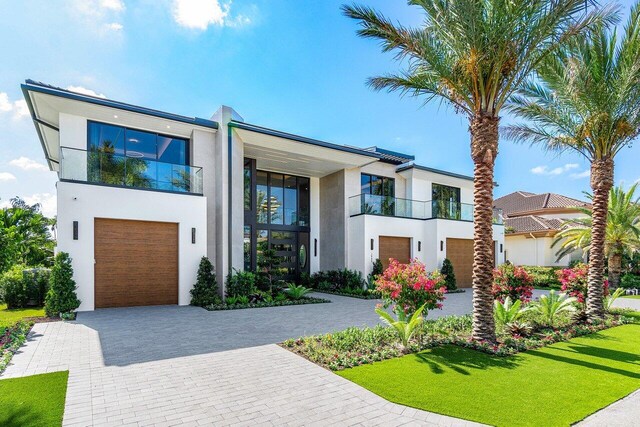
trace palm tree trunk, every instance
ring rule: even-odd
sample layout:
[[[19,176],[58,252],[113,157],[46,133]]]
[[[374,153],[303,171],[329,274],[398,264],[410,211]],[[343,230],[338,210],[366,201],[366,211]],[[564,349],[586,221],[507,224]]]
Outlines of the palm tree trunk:
[[[622,268],[622,253],[615,251],[611,251],[608,260],[608,276],[609,284],[612,289],[618,288],[620,284],[620,279]]]
[[[604,319],[603,291],[606,231],[609,193],[613,183],[613,174],[614,168],[613,159],[609,158],[593,160],[591,167],[591,186],[593,191],[592,210],[592,234],[589,255],[589,270],[586,309],[587,315],[590,321],[595,321]]]
[[[491,290],[492,286],[494,261],[493,256],[493,229],[492,225],[493,209],[494,165],[498,147],[498,130],[499,118],[490,116],[477,115],[470,120],[471,146],[471,151],[474,164],[474,250],[473,273],[473,338],[477,340],[495,342],[496,338],[493,311],[493,298]]]

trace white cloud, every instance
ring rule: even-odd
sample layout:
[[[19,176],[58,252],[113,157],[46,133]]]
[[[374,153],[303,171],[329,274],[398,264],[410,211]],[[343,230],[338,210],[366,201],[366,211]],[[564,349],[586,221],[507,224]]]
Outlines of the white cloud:
[[[570,170],[576,169],[579,165],[574,163],[570,163],[562,166],[551,169],[547,166],[543,165],[535,167],[530,170],[533,174],[539,175],[543,175],[554,176],[560,175]]]
[[[209,25],[213,24],[223,26],[229,11],[229,4],[221,5],[218,0],[174,0],[173,5],[173,16],[176,22],[180,25],[189,28],[202,30],[206,30]]]
[[[22,156],[9,162],[10,166],[14,166],[26,171],[36,170],[39,171],[49,171],[49,168],[45,165],[29,158]]]
[[[12,174],[8,172],[0,172],[0,182],[16,181],[16,177]]]
[[[591,170],[587,169],[583,171],[578,173],[574,173],[569,176],[573,179],[578,179],[590,177],[590,171]]]
[[[88,95],[101,98],[106,98],[105,94],[95,92],[94,90],[85,88],[81,86],[75,86],[71,85],[66,87],[66,89],[70,91],[86,95]]]
[[[24,196],[23,199],[26,203],[32,205],[37,203],[41,205],[41,210],[44,215],[48,217],[52,217],[56,215],[57,211],[57,199],[55,195],[50,193],[37,193],[30,196]]]
[[[111,22],[113,23],[105,24],[105,25],[107,29],[115,31],[119,31],[123,29],[123,25],[119,23],[115,22]]]
[[[13,112],[13,119],[19,120],[21,118],[29,116],[29,112],[27,104],[25,100],[21,99],[12,102],[8,96],[6,92],[0,92],[0,113],[4,113]]]
[[[106,9],[108,9],[119,12],[119,11],[123,11],[125,8],[124,2],[120,0],[100,0],[100,6]]]

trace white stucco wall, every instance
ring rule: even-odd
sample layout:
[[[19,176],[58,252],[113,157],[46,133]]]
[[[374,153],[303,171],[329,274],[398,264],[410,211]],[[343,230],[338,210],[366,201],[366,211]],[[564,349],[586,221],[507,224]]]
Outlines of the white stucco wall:
[[[80,311],[94,310],[94,218],[103,218],[179,223],[179,305],[187,305],[190,301],[189,291],[195,282],[199,259],[207,253],[206,243],[207,239],[206,197],[138,190],[116,188],[77,183],[57,182],[58,215],[57,220],[57,250],[68,252],[73,260],[74,278],[78,287],[77,293],[81,302]],[[73,221],[78,221],[79,236],[78,240],[73,240]],[[196,227],[196,244],[191,243],[191,227]]]
[[[507,252],[507,260],[516,265],[559,266],[567,266],[572,259],[582,259],[582,251],[578,250],[558,260],[557,261],[556,253],[560,247],[560,243],[553,247],[551,246],[554,240],[554,237],[539,237],[535,238],[528,236],[518,235],[516,236],[507,236],[505,240],[505,245]]]

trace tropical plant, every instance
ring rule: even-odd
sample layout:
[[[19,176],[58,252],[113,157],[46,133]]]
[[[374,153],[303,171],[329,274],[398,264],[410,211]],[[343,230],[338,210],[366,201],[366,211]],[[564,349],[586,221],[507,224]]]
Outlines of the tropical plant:
[[[202,307],[220,303],[220,298],[218,294],[218,287],[212,263],[207,257],[203,256],[199,264],[196,282],[190,292],[191,296],[191,305]]]
[[[620,287],[619,287],[610,295],[605,297],[604,304],[605,309],[608,313],[613,307],[613,304],[615,300],[616,300],[621,296],[625,294],[625,289]]]
[[[232,305],[236,305],[238,302],[238,298],[240,297],[232,296],[227,296],[225,300],[226,304],[232,306]]]
[[[622,277],[621,283],[621,287],[627,289],[640,289],[640,276],[630,273],[628,273],[623,276]]]
[[[250,303],[250,300],[248,296],[244,295],[240,296],[237,296],[237,301],[236,303],[240,305],[246,305]]]
[[[299,300],[312,291],[312,289],[305,287],[301,285],[297,286],[294,284],[290,284],[284,291],[287,297],[294,300]]]
[[[604,315],[602,283],[604,275],[607,221],[609,193],[614,181],[614,158],[625,146],[629,146],[636,138],[640,128],[640,8],[637,4],[632,9],[622,36],[618,37],[617,31],[602,24],[596,25],[592,31],[569,41],[537,65],[537,78],[523,85],[518,95],[512,98],[511,110],[527,122],[508,127],[506,135],[515,140],[541,145],[551,151],[576,151],[591,162],[592,215],[591,236],[589,248],[589,298],[587,302],[587,315],[591,320],[603,319]]]
[[[424,307],[428,310],[442,307],[442,302],[445,298],[444,293],[443,278],[438,271],[427,273],[425,265],[416,259],[412,259],[409,264],[401,263],[392,258],[388,267],[376,282],[376,291],[380,292],[385,309],[392,305],[392,309],[401,320],[406,320],[420,307]]]
[[[422,313],[426,306],[427,305],[422,305],[407,319],[400,316],[398,320],[395,319],[382,308],[376,308],[375,310],[382,320],[397,331],[399,337],[404,351],[408,351],[408,343],[418,329],[418,328],[423,321]]]
[[[495,342],[495,328],[493,316],[493,299],[491,293],[493,260],[493,208],[494,166],[498,150],[498,129],[503,108],[511,96],[531,74],[540,61],[564,43],[608,15],[599,10],[586,10],[588,1],[580,0],[539,0],[517,1],[489,0],[409,0],[408,4],[420,7],[424,15],[422,28],[409,28],[394,23],[369,7],[357,6],[343,6],[344,13],[360,22],[359,36],[380,40],[384,52],[397,51],[396,59],[407,65],[407,70],[399,73],[370,79],[368,84],[377,90],[386,89],[425,98],[425,102],[437,99],[453,106],[455,110],[468,118],[471,137],[471,157],[474,163],[474,263],[473,267],[474,309],[474,323],[473,338]]]
[[[256,275],[251,272],[234,270],[228,274],[226,282],[226,297],[248,296],[256,291]]]
[[[638,184],[634,184],[626,192],[621,185],[611,189],[609,194],[607,219],[605,233],[605,255],[607,259],[609,285],[616,289],[620,284],[620,278],[622,271],[622,265],[623,255],[640,250],[640,197],[634,196]],[[591,237],[593,222],[591,209],[578,207],[578,210],[583,213],[586,217],[569,220],[565,222],[563,228],[556,236],[552,245],[561,244],[557,255],[559,259],[577,249],[589,251],[591,243]],[[593,200],[592,196],[588,195],[589,199]]]
[[[572,268],[563,269],[556,272],[556,273],[561,284],[561,291],[571,296],[576,298],[577,303],[581,305],[581,310],[586,310],[586,302],[588,299],[589,290],[588,281],[588,276],[589,266],[581,262]],[[604,298],[609,294],[609,286],[607,280],[605,280],[602,286]]]
[[[522,308],[522,300],[517,300],[513,301],[508,295],[503,302],[496,300],[494,302],[494,315],[497,323],[503,326],[515,322],[529,309],[528,307]]]
[[[30,205],[18,197],[10,200],[10,206],[0,210],[0,260],[0,272],[5,271],[15,264],[22,264],[28,266],[51,266],[53,258],[53,250],[55,243],[50,233],[55,220],[45,217],[41,212],[41,208],[39,204]]]
[[[574,303],[576,302],[576,298],[567,296],[565,293],[558,293],[554,290],[550,290],[548,295],[542,295],[537,302],[532,303],[532,310],[540,314],[545,322],[546,325],[553,327],[556,322],[557,316],[562,313],[571,313],[576,311]]]
[[[443,259],[442,267],[440,272],[444,277],[444,282],[447,290],[449,291],[457,289],[457,286],[455,274],[453,266],[451,262],[448,258]]]
[[[59,252],[55,257],[54,264],[51,270],[49,290],[45,299],[45,311],[48,317],[52,317],[59,316],[66,313],[73,313],[80,305],[80,301],[77,297],[76,292],[76,284],[73,278],[73,270],[69,254],[65,252]]]
[[[524,268],[505,263],[493,271],[493,283],[491,291],[494,299],[504,302],[506,297],[510,297],[513,301],[520,300],[525,303],[529,302],[532,296],[533,290],[533,281],[531,277]]]

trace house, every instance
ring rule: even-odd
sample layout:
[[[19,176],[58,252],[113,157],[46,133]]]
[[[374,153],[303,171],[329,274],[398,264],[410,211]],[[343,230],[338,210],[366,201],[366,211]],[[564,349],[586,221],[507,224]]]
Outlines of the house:
[[[505,259],[517,265],[552,266],[567,266],[571,260],[582,259],[583,254],[580,249],[559,259],[555,256],[561,245],[552,246],[555,237],[566,220],[585,217],[577,208],[590,207],[588,203],[565,196],[553,193],[546,193],[538,194],[521,191],[517,191],[494,200],[494,207],[503,211],[505,230],[505,246],[506,250]]]
[[[229,107],[223,106],[209,119],[187,117],[102,98],[89,96],[29,80],[21,86],[50,169],[58,173],[57,194],[57,249],[71,254],[82,311],[103,307],[169,304],[188,305],[200,258],[205,254],[213,261],[220,286],[231,270],[254,270],[261,252],[272,247],[281,259],[280,272],[287,280],[295,280],[303,273],[348,268],[370,273],[375,259],[396,258],[404,262],[416,257],[432,269],[438,268],[446,256],[452,260],[460,286],[471,286],[473,228],[472,178],[413,164],[414,157],[375,147],[363,148],[334,144],[250,124]],[[494,229],[494,258],[496,263],[503,259],[504,230],[498,212]]]

